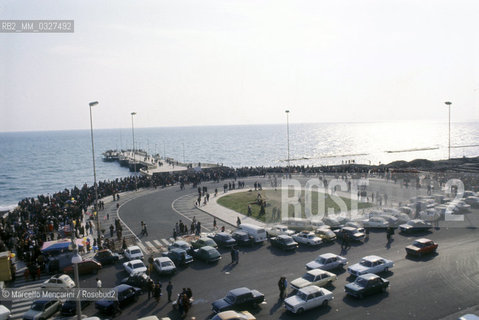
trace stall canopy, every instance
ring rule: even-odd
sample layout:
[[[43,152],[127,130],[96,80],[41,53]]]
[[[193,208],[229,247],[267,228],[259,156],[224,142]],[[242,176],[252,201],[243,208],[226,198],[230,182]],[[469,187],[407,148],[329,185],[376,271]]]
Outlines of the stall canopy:
[[[71,239],[59,239],[61,240],[49,241],[44,243],[41,249],[42,252],[54,251],[55,250],[59,251],[68,249],[68,248],[71,243]],[[76,245],[78,246],[82,246],[83,248],[83,239],[76,239]]]

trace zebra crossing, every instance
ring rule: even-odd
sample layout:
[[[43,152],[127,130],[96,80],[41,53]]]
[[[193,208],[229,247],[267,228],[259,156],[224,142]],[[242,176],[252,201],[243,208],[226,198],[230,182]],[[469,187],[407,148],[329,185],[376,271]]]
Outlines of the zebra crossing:
[[[22,271],[17,271],[15,280],[12,288],[25,289],[25,290],[40,289],[43,282],[51,278],[47,275],[43,275],[38,279],[34,281],[30,280],[25,280],[24,276]],[[13,320],[18,319],[22,319],[25,312],[29,310],[32,303],[32,300],[13,300],[10,310],[11,314],[9,318]]]
[[[168,246],[172,244],[175,240],[173,238],[165,239],[163,238],[158,240],[158,239],[146,241],[138,242],[136,244],[144,253],[149,254],[153,254],[158,253],[165,252],[168,250]]]
[[[200,222],[202,227],[202,231],[210,232],[214,229],[213,222],[213,217],[203,211],[199,210],[195,205],[195,202],[197,198],[197,194],[196,193],[185,195],[177,199],[172,203],[172,207],[175,211],[191,221],[195,218],[196,220]]]

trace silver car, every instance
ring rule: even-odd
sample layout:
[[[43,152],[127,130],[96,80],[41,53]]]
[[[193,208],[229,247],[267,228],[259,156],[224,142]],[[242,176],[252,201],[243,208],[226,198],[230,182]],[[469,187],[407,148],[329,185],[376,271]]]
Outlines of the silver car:
[[[30,320],[45,319],[49,318],[54,314],[61,309],[61,304],[59,300],[55,300],[51,299],[52,300],[38,300],[34,301],[30,308],[23,316],[23,320]]]

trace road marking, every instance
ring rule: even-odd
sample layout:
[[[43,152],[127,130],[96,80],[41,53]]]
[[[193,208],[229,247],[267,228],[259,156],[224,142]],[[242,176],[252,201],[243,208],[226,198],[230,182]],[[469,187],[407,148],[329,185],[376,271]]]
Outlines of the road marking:
[[[153,240],[153,241],[158,247],[162,247],[163,245],[157,240]]]
[[[138,244],[136,244],[145,254],[147,251],[147,250],[145,246],[140,242],[142,241],[136,243]]]
[[[171,237],[169,239],[170,242],[175,242],[175,239]]]
[[[145,243],[150,249],[152,251],[155,253],[159,251],[158,250],[150,241],[145,241]]]
[[[168,240],[164,239],[161,239],[162,242],[167,246],[170,244]]]

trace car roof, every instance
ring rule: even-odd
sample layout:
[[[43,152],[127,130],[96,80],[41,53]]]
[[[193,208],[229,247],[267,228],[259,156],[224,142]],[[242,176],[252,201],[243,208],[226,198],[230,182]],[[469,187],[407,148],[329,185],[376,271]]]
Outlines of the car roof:
[[[171,261],[171,259],[167,257],[158,257],[153,260],[159,260],[157,261],[161,262]]]
[[[131,286],[126,284],[121,284],[113,288],[119,292],[121,292],[127,290],[134,287]]]
[[[302,289],[298,290],[306,294],[317,293],[315,292],[321,291],[321,288],[317,286],[313,285],[302,288]]]
[[[326,254],[321,254],[320,257],[327,259],[334,257],[338,256],[337,255],[332,253],[324,253]]]
[[[345,227],[343,227],[342,230],[352,231],[356,231],[356,228],[347,226]]]
[[[415,242],[425,243],[429,242],[433,241],[432,240],[425,238],[419,238],[421,239],[416,239]]]
[[[290,236],[286,235],[278,235],[278,238],[288,239],[292,238]]]
[[[289,228],[285,225],[275,225],[271,228]]]
[[[218,233],[217,234],[217,235],[226,236],[227,236],[227,237],[231,235],[225,232],[220,232]]]
[[[141,251],[140,247],[138,246],[130,246],[126,249],[130,251],[137,249],[139,249]]]
[[[240,295],[246,294],[247,293],[251,291],[249,288],[245,287],[240,287],[242,288],[238,288],[230,290],[230,293],[237,296]]]
[[[320,269],[311,269],[313,270],[309,270],[307,273],[312,275],[315,276],[322,274],[327,274],[330,272]]]
[[[143,261],[139,259],[135,259],[135,260],[128,261],[133,264],[139,263],[143,263]]]
[[[371,261],[376,261],[381,259],[385,259],[376,255],[369,255],[371,256],[366,256],[361,259]]]
[[[180,253],[186,252],[184,249],[178,248],[173,248],[169,251],[171,252]]]
[[[216,249],[211,246],[204,246],[200,248],[200,250],[209,251],[215,250],[216,252]]]
[[[58,279],[67,280],[71,280],[71,279],[68,275],[62,274],[58,276],[57,274],[56,278]]]
[[[364,274],[359,276],[358,278],[362,278],[366,280],[372,280],[370,279],[381,278],[378,275],[370,273],[366,274]]]

